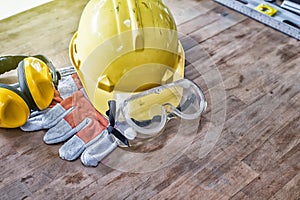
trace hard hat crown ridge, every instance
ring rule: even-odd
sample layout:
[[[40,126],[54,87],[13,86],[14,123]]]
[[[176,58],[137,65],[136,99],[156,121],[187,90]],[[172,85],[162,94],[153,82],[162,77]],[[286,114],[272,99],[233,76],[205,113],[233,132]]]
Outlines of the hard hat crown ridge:
[[[91,0],[84,9],[79,23],[78,34],[78,47],[85,47],[84,49],[78,48],[78,53],[81,58],[86,58],[96,46],[100,45],[108,39],[125,32],[132,31],[132,40],[135,48],[140,50],[145,38],[143,31],[144,28],[149,28],[168,29],[176,31],[176,25],[173,18],[168,9],[161,1],[131,0],[109,0],[111,1],[103,0]]]

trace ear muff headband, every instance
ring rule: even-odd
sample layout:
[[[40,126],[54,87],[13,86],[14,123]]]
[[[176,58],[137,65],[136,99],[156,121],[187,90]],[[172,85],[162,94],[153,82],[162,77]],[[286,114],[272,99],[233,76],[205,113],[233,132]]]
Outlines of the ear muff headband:
[[[2,74],[9,71],[17,68],[19,63],[26,58],[30,56],[17,55],[15,56],[4,56],[0,57],[0,74]],[[41,55],[33,55],[35,56],[31,56],[39,59],[43,61],[49,68],[52,76],[52,80],[55,87],[57,87],[58,83],[60,79],[61,78],[59,73],[55,68],[54,66],[45,56]]]
[[[24,94],[27,101],[28,106],[33,110],[39,110],[39,109],[34,100],[30,92],[29,87],[27,83],[26,78],[24,67],[24,61],[22,60],[23,61],[19,62],[17,70],[19,86],[22,92],[24,92],[21,94]]]
[[[13,70],[17,68],[18,67],[18,63],[22,61],[23,59],[27,57],[28,56],[3,56],[1,57],[0,58],[0,74],[2,74],[11,70]]]
[[[3,84],[0,84],[0,91],[1,95],[0,100],[0,127],[7,128],[15,128],[20,126],[24,124],[27,120],[30,114],[30,109],[29,109],[27,100],[23,93],[11,86]]]

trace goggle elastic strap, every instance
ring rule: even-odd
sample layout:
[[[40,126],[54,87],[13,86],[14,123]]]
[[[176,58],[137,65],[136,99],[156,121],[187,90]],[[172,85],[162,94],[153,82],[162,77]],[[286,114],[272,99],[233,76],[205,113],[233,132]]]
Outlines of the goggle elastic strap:
[[[116,129],[115,126],[115,122],[116,106],[116,102],[114,100],[110,100],[109,102],[108,100],[109,109],[106,113],[109,118],[109,125],[107,129],[110,135],[111,134],[112,134],[123,143],[127,146],[129,147],[130,146],[128,141],[126,137],[125,136],[121,134],[121,132]]]

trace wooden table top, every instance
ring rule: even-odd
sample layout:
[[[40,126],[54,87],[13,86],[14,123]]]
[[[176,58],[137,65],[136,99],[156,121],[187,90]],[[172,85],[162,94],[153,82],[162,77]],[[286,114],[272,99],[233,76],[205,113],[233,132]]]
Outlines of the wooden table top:
[[[96,167],[86,167],[78,160],[71,162],[59,159],[58,150],[62,144],[48,145],[43,142],[44,131],[30,132],[26,133],[18,129],[0,129],[0,199],[205,199],[245,199],[300,200],[300,64],[300,42],[295,39],[209,0],[165,0],[177,23],[180,40],[185,50],[186,58],[185,77],[194,81],[203,89],[208,101],[208,108],[187,147],[182,149],[167,162],[163,159],[173,152],[168,152],[155,159],[145,158],[138,168],[119,168],[109,165],[109,160],[116,157],[110,156]],[[68,47],[72,36],[77,29],[82,10],[88,1],[55,0],[49,3],[0,21],[0,55],[33,54],[44,54],[59,68],[70,66]],[[171,123],[167,127],[171,136],[176,130],[172,127],[177,124]],[[165,136],[161,138],[176,144],[182,142]],[[158,152],[167,144],[162,140],[159,144]],[[124,166],[134,162],[132,157]],[[149,165],[157,167],[154,171]]]

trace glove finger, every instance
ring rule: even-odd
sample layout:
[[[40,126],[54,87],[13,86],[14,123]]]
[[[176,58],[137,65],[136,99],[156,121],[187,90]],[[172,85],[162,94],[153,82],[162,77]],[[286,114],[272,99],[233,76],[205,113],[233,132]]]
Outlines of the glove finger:
[[[117,147],[117,143],[116,142],[111,136],[108,132],[107,130],[104,130],[101,135],[100,135],[90,142],[91,144],[87,143],[85,151],[81,154],[81,162],[86,166],[97,166],[99,162],[109,154]]]
[[[47,109],[39,111],[35,111],[31,112],[31,113],[29,118],[32,118],[37,116],[44,115],[46,113],[50,110],[48,107]]]
[[[70,160],[74,160],[79,157],[81,153],[85,150],[85,145],[84,141],[80,139],[77,135],[75,135],[70,139],[65,143],[65,144],[60,147],[59,151],[59,155],[62,159],[72,161]]]
[[[43,114],[42,114],[40,115],[39,115],[29,118],[24,125],[23,125],[19,128],[23,131],[29,132],[30,131],[35,131],[43,129],[43,125],[42,121],[43,117]]]
[[[88,124],[83,128],[60,148],[59,153],[61,158],[67,160],[73,160],[80,156],[81,152],[82,153],[85,148],[86,144],[93,140],[95,138],[100,135],[105,127],[103,127],[99,124],[97,120],[87,118],[90,120]]]
[[[46,110],[39,111],[35,111],[31,113],[29,118],[24,125],[20,126],[20,129],[23,131],[29,132],[31,131],[35,131],[43,129],[43,125],[42,120],[44,116],[49,110],[50,109],[44,109]]]
[[[43,139],[46,144],[52,144],[59,143],[65,141],[74,135],[86,126],[90,121],[91,120],[87,118],[84,120],[79,124],[73,128],[65,119],[63,119],[60,121],[54,126],[47,131]]]

